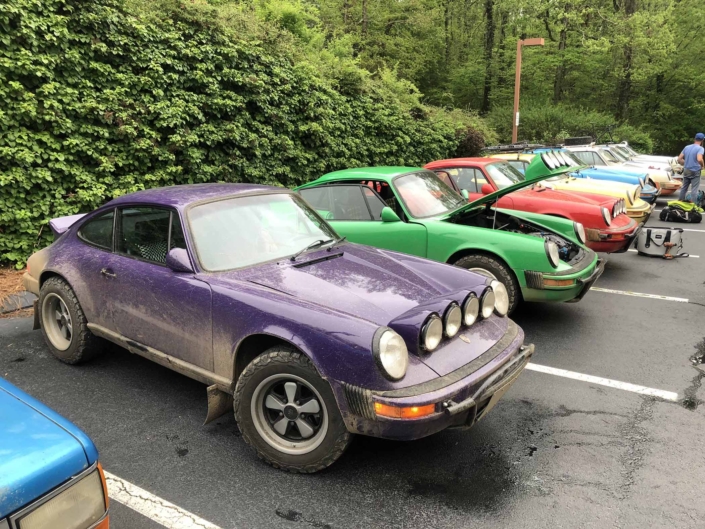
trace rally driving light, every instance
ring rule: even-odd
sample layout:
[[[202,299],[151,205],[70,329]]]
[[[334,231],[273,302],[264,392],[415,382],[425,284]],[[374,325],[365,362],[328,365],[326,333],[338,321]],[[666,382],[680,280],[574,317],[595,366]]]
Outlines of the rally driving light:
[[[462,322],[462,312],[460,308],[457,304],[454,303],[450,305],[445,314],[444,321],[444,325],[445,335],[449,338],[454,337],[460,329]]]
[[[96,467],[94,471],[57,495],[18,520],[18,526],[22,529],[52,529],[56,528],[69,529],[86,529],[93,526],[106,514],[106,504],[100,472]]]
[[[491,316],[495,308],[495,295],[492,287],[488,287],[482,297],[481,302],[481,314],[483,319],[488,318]]]
[[[492,287],[495,297],[494,311],[500,316],[504,316],[508,313],[509,305],[509,298],[507,290],[504,284],[496,280],[493,280],[490,286]]]
[[[480,303],[478,299],[474,293],[470,293],[466,299],[463,305],[463,321],[466,326],[470,326],[474,324],[478,317],[480,308]]]
[[[424,349],[429,352],[435,350],[441,342],[443,335],[443,324],[439,316],[434,313],[427,321],[425,325],[423,326],[421,336],[421,342]]]
[[[375,337],[373,347],[373,351],[375,358],[383,373],[386,377],[392,380],[399,380],[405,376],[408,365],[408,351],[405,343],[402,337],[394,331],[387,328]]]
[[[586,242],[586,233],[584,227],[582,223],[574,222],[574,227],[575,233],[577,237],[581,244],[585,244]]]
[[[554,268],[557,268],[559,263],[559,253],[558,246],[554,242],[550,241],[546,241],[545,246],[546,253],[550,263]],[[604,211],[608,211],[607,210],[603,208]]]
[[[611,224],[610,211],[603,207],[602,206],[601,210],[603,218],[607,226],[610,226]]]

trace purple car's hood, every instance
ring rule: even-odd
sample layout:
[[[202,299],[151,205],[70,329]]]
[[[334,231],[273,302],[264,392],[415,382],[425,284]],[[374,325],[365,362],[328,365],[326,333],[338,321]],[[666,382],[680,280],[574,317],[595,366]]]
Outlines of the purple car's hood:
[[[272,289],[282,293],[383,325],[420,304],[448,293],[485,284],[485,277],[451,266],[394,252],[348,243],[340,247],[307,253],[291,263],[288,259],[251,268],[218,274],[218,282],[248,282]]]

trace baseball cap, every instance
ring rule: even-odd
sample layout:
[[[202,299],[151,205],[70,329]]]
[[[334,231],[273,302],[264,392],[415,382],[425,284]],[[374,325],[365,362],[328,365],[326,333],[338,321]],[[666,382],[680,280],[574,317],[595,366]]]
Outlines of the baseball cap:
[[[695,140],[700,141],[702,141],[704,138],[705,140],[705,134],[701,132],[695,135]]]

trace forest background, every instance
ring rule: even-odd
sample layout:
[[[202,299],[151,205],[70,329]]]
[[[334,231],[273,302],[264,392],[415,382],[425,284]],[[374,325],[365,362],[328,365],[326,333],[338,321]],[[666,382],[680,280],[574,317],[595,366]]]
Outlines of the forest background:
[[[610,132],[614,140],[627,140],[643,152],[676,154],[695,132],[705,128],[705,63],[701,49],[705,12],[702,0],[195,0],[0,0],[0,261],[21,266],[31,252],[52,240],[47,224],[51,218],[88,211],[121,194],[156,186],[215,181],[263,183],[293,187],[335,169],[368,165],[419,165],[443,157],[477,155],[485,145],[510,140],[516,39],[544,37],[546,46],[524,49],[520,140],[555,143],[570,135]]]

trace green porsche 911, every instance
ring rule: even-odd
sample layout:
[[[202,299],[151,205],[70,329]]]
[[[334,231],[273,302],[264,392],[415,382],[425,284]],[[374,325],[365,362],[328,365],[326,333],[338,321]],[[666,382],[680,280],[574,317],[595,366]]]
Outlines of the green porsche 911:
[[[399,167],[358,168],[332,172],[298,188],[298,192],[342,235],[354,242],[429,258],[463,267],[483,274],[504,285],[510,313],[521,301],[548,302],[579,301],[604,270],[604,262],[585,246],[585,233],[582,225],[562,218],[491,207],[499,197],[553,176],[572,170],[553,156],[537,156],[526,169],[525,180],[469,203],[432,172],[421,168]]]

